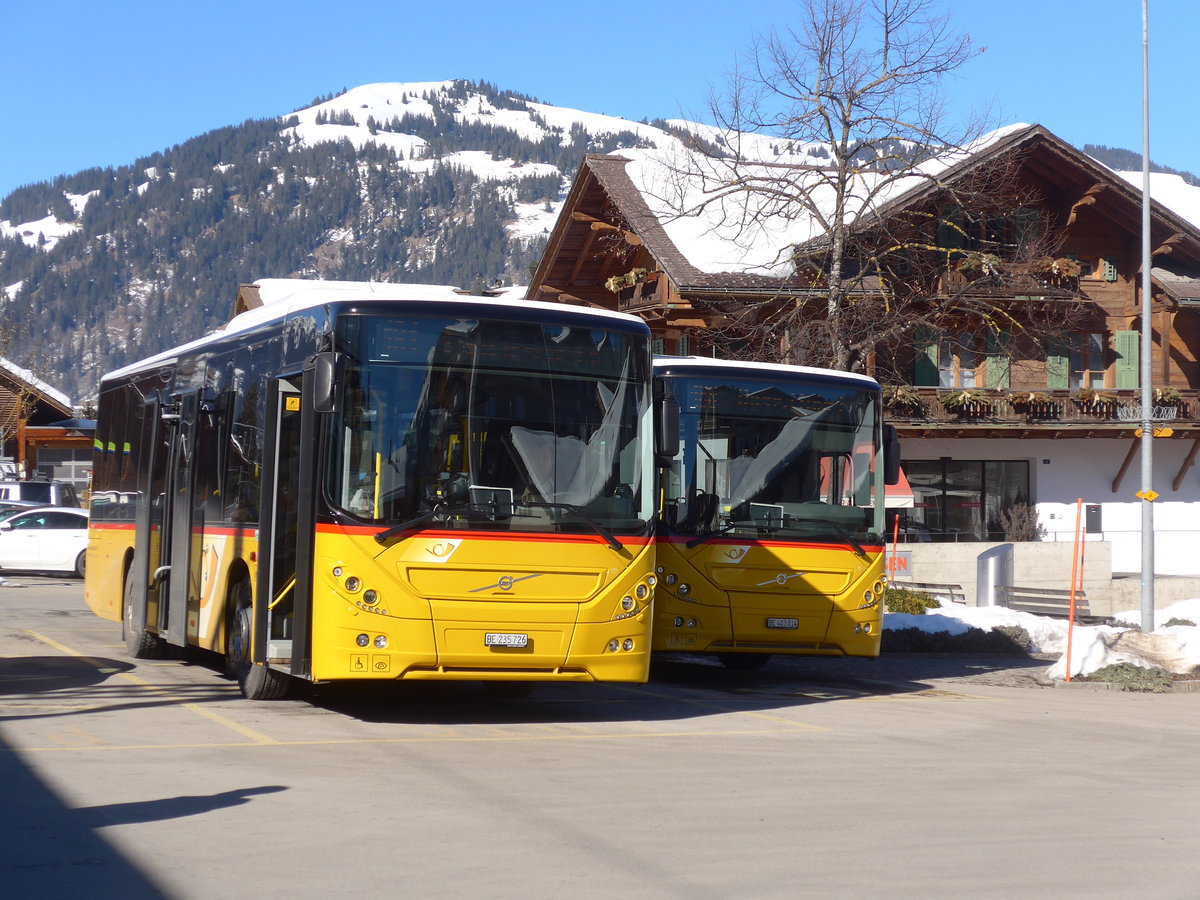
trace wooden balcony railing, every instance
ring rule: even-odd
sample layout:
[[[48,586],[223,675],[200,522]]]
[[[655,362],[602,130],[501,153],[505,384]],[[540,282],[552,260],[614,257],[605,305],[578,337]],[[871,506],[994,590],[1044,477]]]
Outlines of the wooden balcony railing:
[[[1128,424],[1135,427],[1142,419],[1141,391],[1106,389],[1089,392],[1074,390],[1009,390],[924,388],[907,391],[905,401],[898,398],[884,404],[887,419],[900,423],[951,424],[1016,424],[1037,425],[1074,424]],[[1155,422],[1185,421],[1200,418],[1200,390],[1178,390],[1178,396],[1171,395],[1156,400],[1152,417]]]

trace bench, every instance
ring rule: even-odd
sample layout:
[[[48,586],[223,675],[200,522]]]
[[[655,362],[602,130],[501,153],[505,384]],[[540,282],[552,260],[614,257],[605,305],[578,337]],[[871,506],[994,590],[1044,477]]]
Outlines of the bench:
[[[1069,618],[1071,591],[1038,587],[1007,586],[997,585],[995,589],[996,604],[1015,610],[1053,618]],[[1080,590],[1075,592],[1075,620],[1084,624],[1109,624],[1113,620],[1109,617],[1092,615],[1088,606],[1085,592]]]
[[[890,585],[896,588],[902,588],[925,592],[937,596],[946,596],[953,602],[966,604],[966,598],[962,585],[958,584],[939,583],[893,580]]]

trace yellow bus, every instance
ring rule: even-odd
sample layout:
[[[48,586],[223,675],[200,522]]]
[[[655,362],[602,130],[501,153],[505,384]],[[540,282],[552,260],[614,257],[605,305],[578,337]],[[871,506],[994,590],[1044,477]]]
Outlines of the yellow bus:
[[[803,367],[661,356],[654,358],[655,391],[667,413],[659,428],[678,434],[678,446],[664,449],[660,521],[657,542],[658,589],[655,603],[654,650],[714,653],[729,668],[748,670],[762,666],[772,654],[877,656],[880,648],[885,537],[884,484],[899,478],[899,448],[892,428],[882,425],[880,387],[873,379],[855,374]]]
[[[279,698],[294,680],[445,679],[492,681],[645,681],[649,664],[655,507],[649,331],[633,316],[578,307],[469,296],[449,287],[266,279],[253,285],[262,305],[238,315],[221,331],[108,374],[101,382],[85,592],[96,614],[122,623],[127,649],[135,657],[157,657],[168,644],[223,652],[246,697]]]

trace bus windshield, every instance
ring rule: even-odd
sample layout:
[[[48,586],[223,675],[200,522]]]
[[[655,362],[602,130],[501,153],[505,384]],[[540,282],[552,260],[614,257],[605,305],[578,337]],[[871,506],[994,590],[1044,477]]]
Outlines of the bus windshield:
[[[680,406],[680,449],[666,480],[664,518],[669,530],[701,540],[719,536],[828,541],[857,545],[880,540],[883,518],[881,458],[876,458],[880,432],[878,391],[829,379],[762,379],[720,375],[713,377],[668,377]]]
[[[403,530],[404,525],[487,530],[624,533],[645,532],[653,516],[653,497],[645,482],[652,472],[651,449],[640,436],[649,433],[648,338],[636,333],[559,323],[425,316],[353,316],[340,320],[338,347],[347,362],[328,460],[326,494],[331,506],[358,519]]]

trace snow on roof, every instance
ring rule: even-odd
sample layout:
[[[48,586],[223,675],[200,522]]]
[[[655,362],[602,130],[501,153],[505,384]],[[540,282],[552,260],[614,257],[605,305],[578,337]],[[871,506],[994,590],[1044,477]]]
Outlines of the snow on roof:
[[[1195,226],[1200,228],[1200,187],[1189,185],[1180,175],[1163,173],[1150,173],[1150,192],[1152,199],[1186,220]],[[1142,190],[1142,172],[1118,171],[1116,174],[1140,191]]]
[[[654,356],[653,366],[663,368],[683,366],[701,368],[710,368],[726,370],[744,370],[748,372],[784,375],[794,377],[813,376],[844,381],[856,381],[872,387],[878,387],[878,383],[874,378],[858,373],[796,365],[778,364],[730,360],[693,356]]]
[[[36,376],[29,370],[19,366],[6,359],[0,358],[0,367],[17,377],[59,404],[69,410],[73,407],[70,398],[65,394],[51,386]]]
[[[156,364],[165,363],[183,354],[219,339],[247,331],[259,326],[327,303],[352,301],[371,302],[462,302],[475,301],[495,305],[499,311],[505,308],[541,309],[552,319],[575,316],[593,319],[608,319],[641,329],[646,327],[640,318],[628,314],[595,308],[525,300],[526,285],[497,289],[497,295],[482,297],[469,295],[454,286],[300,279],[267,279],[254,281],[263,305],[238,314],[223,327],[200,338],[169,349],[106,374],[103,379],[119,377]]]
[[[810,146],[794,147],[791,156],[778,154],[785,141],[757,135],[741,135],[741,159],[735,172],[732,161],[704,155],[676,143],[661,149],[629,149],[616,152],[631,160],[625,170],[678,250],[699,271],[710,274],[731,272],[783,277],[791,274],[791,248],[827,234],[836,196],[829,180],[832,170],[819,167],[819,159],[809,155]],[[994,130],[970,145],[917,166],[911,174],[897,177],[864,171],[852,185],[845,220],[849,222],[912,190],[928,184],[930,179],[1030,125],[1019,123]],[[753,188],[782,181],[787,185],[782,194]],[[796,203],[795,197],[807,195],[808,204]],[[701,132],[701,136],[712,139],[710,132]]]

